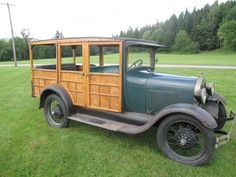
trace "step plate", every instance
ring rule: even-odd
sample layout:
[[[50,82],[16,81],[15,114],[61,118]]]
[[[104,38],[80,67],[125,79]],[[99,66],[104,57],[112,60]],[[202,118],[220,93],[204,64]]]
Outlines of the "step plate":
[[[129,124],[116,121],[112,120],[105,119],[98,117],[97,117],[90,115],[78,113],[74,115],[67,118],[69,119],[84,123],[95,126],[110,130],[117,131],[118,131],[123,128],[136,128],[139,126],[135,125]]]

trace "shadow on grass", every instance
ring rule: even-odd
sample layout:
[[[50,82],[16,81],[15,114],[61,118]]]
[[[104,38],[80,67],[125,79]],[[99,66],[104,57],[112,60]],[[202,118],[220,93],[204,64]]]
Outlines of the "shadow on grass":
[[[154,126],[142,133],[134,135],[127,134],[119,132],[116,132],[109,130],[104,129],[90,125],[89,125],[74,121],[71,121],[69,127],[68,126],[69,130],[71,128],[75,130],[73,131],[78,131],[78,133],[81,131],[91,136],[98,136],[102,139],[112,139],[114,143],[115,143],[124,147],[124,148],[137,147],[135,148],[143,147],[147,148],[153,152],[155,153],[160,151],[156,142],[156,135],[157,127]]]

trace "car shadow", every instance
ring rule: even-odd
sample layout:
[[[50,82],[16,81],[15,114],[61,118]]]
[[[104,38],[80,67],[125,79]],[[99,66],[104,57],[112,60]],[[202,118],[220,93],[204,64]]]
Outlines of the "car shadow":
[[[134,135],[127,134],[119,132],[108,130],[90,125],[89,125],[74,121],[71,121],[69,127],[74,129],[79,132],[82,131],[87,134],[91,134],[91,136],[100,136],[100,138],[111,139],[114,141],[112,142],[117,142],[117,145],[122,146],[124,146],[124,148],[128,148],[132,147],[138,148],[142,147],[147,148],[151,151],[155,153],[160,153],[160,151],[158,147],[156,139],[156,135],[157,127],[154,126],[149,129],[145,132]]]

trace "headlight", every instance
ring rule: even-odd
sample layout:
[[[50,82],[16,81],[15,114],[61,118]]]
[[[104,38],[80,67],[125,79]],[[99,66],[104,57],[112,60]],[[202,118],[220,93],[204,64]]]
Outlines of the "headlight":
[[[199,77],[196,81],[194,90],[195,96],[196,94],[200,89],[205,88],[205,81],[204,77],[200,76],[202,77]]]
[[[213,95],[214,91],[214,86],[213,85],[215,84],[211,83],[208,83],[206,86],[206,90],[209,95]]]
[[[206,103],[207,95],[207,93],[206,88],[203,88],[199,90],[195,93],[196,100],[197,99],[200,103],[205,104]]]

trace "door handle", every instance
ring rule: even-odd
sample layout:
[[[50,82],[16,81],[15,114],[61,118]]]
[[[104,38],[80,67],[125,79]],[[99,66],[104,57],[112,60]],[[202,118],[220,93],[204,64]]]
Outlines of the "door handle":
[[[77,74],[84,76],[89,76],[91,74],[79,73]]]

